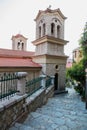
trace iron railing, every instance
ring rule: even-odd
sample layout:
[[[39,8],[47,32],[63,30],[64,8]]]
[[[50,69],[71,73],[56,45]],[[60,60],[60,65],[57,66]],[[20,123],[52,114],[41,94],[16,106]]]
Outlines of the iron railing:
[[[37,78],[36,78],[30,81],[26,81],[26,92],[28,95],[29,97],[31,95],[42,87],[41,85],[41,81],[42,79],[43,78],[39,77]]]
[[[17,92],[17,80],[18,78],[16,74],[14,73],[8,73],[10,74],[5,73],[1,76],[0,77],[0,100],[7,98],[8,99],[12,96]]]
[[[52,81],[51,77],[47,77],[46,82],[46,88],[50,87],[50,85],[52,85],[51,79]]]

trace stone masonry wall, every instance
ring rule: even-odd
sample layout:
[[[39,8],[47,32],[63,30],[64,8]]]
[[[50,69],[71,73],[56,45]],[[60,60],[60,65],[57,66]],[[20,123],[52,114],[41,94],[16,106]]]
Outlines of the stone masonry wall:
[[[13,122],[22,114],[24,110],[23,106],[25,103],[25,98],[24,97],[21,99],[15,100],[11,102],[8,104],[5,103],[4,107],[2,108],[0,108],[0,130],[7,130],[12,123]],[[11,101],[10,99],[9,101]]]
[[[7,103],[6,104],[7,100],[4,104],[2,104],[4,103],[0,104],[0,130],[8,130],[9,127],[13,124],[14,124],[14,122],[20,119],[27,113],[27,114],[31,112],[36,110],[39,106],[40,107],[47,102],[48,98],[53,96],[54,92],[53,90],[54,86],[51,86],[51,87],[47,89],[48,90],[42,88],[42,89],[39,90],[29,97],[27,97],[27,95],[15,97],[12,97],[12,98],[8,100],[9,103]]]

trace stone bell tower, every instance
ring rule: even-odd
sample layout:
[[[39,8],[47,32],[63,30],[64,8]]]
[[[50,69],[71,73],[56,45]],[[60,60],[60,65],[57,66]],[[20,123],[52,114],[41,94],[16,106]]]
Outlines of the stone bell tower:
[[[48,8],[47,9],[43,11],[41,9],[38,13],[35,19],[36,25],[36,40],[32,42],[36,47],[35,56],[33,58],[34,61],[41,64],[43,66],[42,73],[43,73],[50,76],[55,76],[55,90],[60,91],[65,91],[65,75],[66,63],[67,57],[64,53],[64,44],[65,46],[68,41],[64,40],[64,23],[66,18],[59,9],[51,10],[53,9]]]
[[[22,35],[20,34],[16,34],[18,35],[12,36],[12,40],[11,38],[12,42],[12,48],[13,50],[17,50],[26,51],[27,45],[27,38],[26,38]]]

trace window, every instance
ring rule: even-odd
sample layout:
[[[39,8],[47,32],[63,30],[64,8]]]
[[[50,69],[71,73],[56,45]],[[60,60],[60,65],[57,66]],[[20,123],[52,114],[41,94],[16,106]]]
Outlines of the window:
[[[58,69],[60,67],[57,65],[56,64],[55,69]]]
[[[20,49],[20,42],[18,42],[18,44],[17,48]]]
[[[60,26],[58,24],[57,29],[57,37],[60,38]]]
[[[57,19],[55,19],[55,22],[57,22]]]
[[[24,50],[24,43],[22,43],[22,50]]]
[[[43,35],[45,35],[46,28],[45,27],[45,22],[43,25]]]
[[[55,24],[53,22],[51,25],[51,34],[54,35],[55,28]]]
[[[41,37],[41,26],[39,26],[39,37]]]

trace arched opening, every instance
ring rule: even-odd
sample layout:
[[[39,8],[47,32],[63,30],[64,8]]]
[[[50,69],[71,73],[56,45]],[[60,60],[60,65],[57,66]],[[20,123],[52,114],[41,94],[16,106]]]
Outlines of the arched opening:
[[[55,31],[55,24],[53,22],[51,25],[51,35],[53,35],[54,37]]]
[[[39,39],[41,36],[41,26],[39,26]]]
[[[58,90],[58,73],[55,73],[54,84],[54,90]]]
[[[60,38],[60,26],[58,24],[57,29],[57,37]]]
[[[20,47],[20,42],[18,42],[17,48],[19,51]]]
[[[22,50],[24,50],[24,43],[22,43]]]
[[[46,27],[45,26],[45,22],[43,25],[43,35],[45,35]]]

